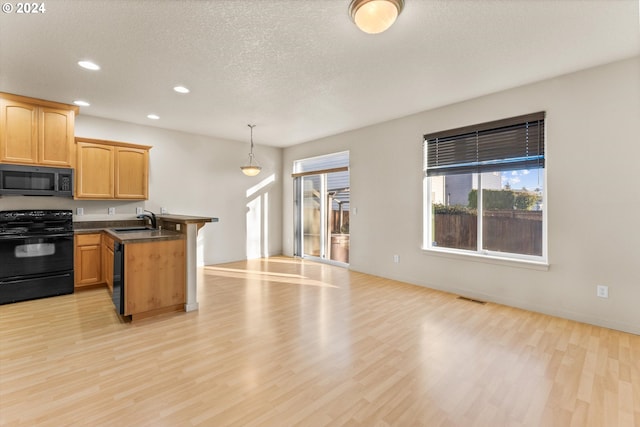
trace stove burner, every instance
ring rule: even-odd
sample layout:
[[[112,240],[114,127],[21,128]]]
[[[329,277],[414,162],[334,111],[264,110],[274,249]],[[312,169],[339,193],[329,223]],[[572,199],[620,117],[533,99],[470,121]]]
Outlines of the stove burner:
[[[43,230],[46,232],[58,232],[65,231],[65,228],[63,227],[48,227]]]
[[[14,227],[16,228],[0,229],[0,234],[4,235],[7,234],[21,234],[29,232],[27,227]]]
[[[0,236],[12,236],[21,235],[26,236],[35,235],[39,236],[56,233],[73,232],[73,225],[72,212],[69,210],[19,210],[17,211],[0,211]]]

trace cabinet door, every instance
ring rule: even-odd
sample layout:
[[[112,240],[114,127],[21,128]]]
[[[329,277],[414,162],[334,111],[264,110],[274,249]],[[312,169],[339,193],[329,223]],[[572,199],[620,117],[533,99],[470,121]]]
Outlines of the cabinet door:
[[[115,188],[115,197],[125,199],[148,199],[148,172],[149,168],[148,163],[148,150],[125,147],[116,147],[116,152],[115,169],[116,173]]]
[[[101,234],[88,234],[84,235],[77,235],[75,239],[75,252],[74,267],[75,287],[79,287],[102,283],[103,281],[102,275],[101,238]]]
[[[112,199],[114,196],[114,147],[110,146],[79,141],[76,146],[78,152],[76,170],[76,193],[75,198],[98,199]]]
[[[183,307],[186,300],[185,291],[186,285],[185,240],[170,240],[139,243],[127,243],[125,254],[125,315],[134,315],[170,307]]]
[[[37,119],[37,115],[38,107],[34,105],[11,100],[0,99],[0,161],[4,162],[33,164],[37,162],[37,144],[38,140]]]
[[[113,278],[114,256],[114,250],[113,239],[104,233],[103,238],[103,244],[102,251],[103,263],[102,261],[103,278],[108,287],[110,292],[113,292]]]
[[[75,116],[73,111],[46,107],[39,107],[39,118],[38,161],[40,164],[60,167],[72,167],[74,140],[74,120]]]

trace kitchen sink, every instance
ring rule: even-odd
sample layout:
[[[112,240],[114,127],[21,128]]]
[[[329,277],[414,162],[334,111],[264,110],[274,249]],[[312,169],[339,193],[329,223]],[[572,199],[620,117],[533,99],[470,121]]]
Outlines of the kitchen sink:
[[[148,227],[128,227],[124,228],[116,228],[112,229],[113,231],[118,232],[127,232],[146,231],[154,231],[155,229]]]

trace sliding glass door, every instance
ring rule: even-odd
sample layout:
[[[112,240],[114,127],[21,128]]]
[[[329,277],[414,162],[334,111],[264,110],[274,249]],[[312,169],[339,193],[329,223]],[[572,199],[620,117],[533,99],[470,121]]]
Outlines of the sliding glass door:
[[[323,257],[325,253],[323,249],[326,243],[324,237],[326,233],[326,221],[322,220],[325,216],[326,208],[322,194],[324,193],[323,185],[325,180],[323,175],[311,175],[302,177],[301,176],[303,193],[302,198],[302,241],[303,256]]]
[[[295,229],[295,236],[294,255],[299,256],[331,261],[348,265],[350,240],[349,229],[349,207],[350,195],[348,161],[348,152],[319,158],[305,159],[307,163],[301,166],[297,163],[295,169],[311,168],[315,166],[316,170],[304,171],[294,173]],[[335,166],[336,162],[346,163],[348,165],[321,169],[317,166]]]

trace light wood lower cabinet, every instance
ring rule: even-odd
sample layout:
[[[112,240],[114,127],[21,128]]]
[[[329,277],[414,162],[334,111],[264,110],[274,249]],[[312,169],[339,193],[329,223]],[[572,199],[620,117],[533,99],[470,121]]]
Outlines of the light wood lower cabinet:
[[[137,319],[167,312],[184,310],[186,299],[186,239],[156,241],[154,240],[136,243],[125,243],[124,274],[125,304],[124,315]],[[106,284],[110,292],[113,292],[114,255],[114,239],[107,233],[76,234],[75,243],[74,272],[76,289]]]
[[[101,233],[90,234],[77,234],[75,238],[74,270],[75,288],[81,288],[87,286],[97,285],[103,283],[102,268],[102,260]]]
[[[134,319],[169,311],[175,311],[184,310],[186,278],[186,266],[185,261],[186,241],[182,239],[144,243],[125,243],[125,315],[132,315]]]
[[[111,293],[113,292],[113,278],[114,256],[114,240],[106,233],[102,235],[102,261],[103,279]]]

